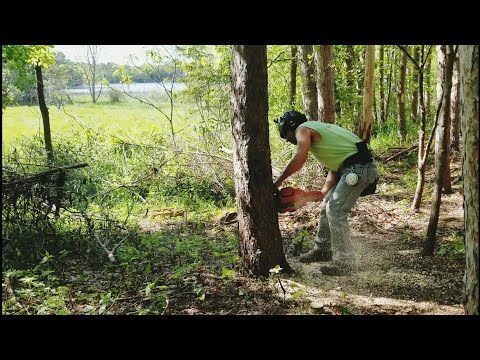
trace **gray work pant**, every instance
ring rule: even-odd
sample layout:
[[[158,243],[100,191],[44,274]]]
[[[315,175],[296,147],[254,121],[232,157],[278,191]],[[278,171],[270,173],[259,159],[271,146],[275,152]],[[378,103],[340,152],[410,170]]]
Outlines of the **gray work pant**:
[[[323,251],[327,251],[332,250],[332,260],[354,266],[356,265],[356,258],[354,246],[351,240],[349,223],[347,218],[350,211],[359,197],[361,192],[376,179],[378,174],[375,162],[363,165],[359,164],[339,169],[336,185],[331,188],[321,204],[319,225],[315,239],[315,243],[314,248]],[[345,176],[353,170],[358,176],[358,181],[355,185],[351,186],[345,182]]]

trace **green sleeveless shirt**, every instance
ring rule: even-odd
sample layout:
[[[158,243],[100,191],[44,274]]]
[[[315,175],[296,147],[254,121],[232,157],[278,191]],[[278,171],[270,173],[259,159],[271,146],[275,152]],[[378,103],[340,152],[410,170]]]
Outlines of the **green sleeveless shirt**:
[[[311,144],[310,151],[321,164],[332,171],[338,171],[344,160],[350,156],[358,152],[358,150],[355,144],[362,141],[358,136],[346,129],[334,124],[320,122],[318,121],[306,121],[297,128],[304,127],[311,129],[317,132],[321,135],[321,140]]]

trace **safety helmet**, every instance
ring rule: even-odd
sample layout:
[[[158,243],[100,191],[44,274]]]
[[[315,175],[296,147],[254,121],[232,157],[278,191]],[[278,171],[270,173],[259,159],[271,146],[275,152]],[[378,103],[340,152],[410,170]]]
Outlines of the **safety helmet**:
[[[279,134],[282,139],[286,139],[287,132],[290,128],[290,130],[295,131],[298,126],[303,123],[307,121],[307,119],[304,114],[301,113],[294,110],[286,111],[281,117],[273,121],[276,123]]]

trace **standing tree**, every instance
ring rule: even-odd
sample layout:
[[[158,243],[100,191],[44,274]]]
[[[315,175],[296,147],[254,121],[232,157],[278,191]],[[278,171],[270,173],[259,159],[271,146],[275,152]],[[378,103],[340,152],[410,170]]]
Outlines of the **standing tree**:
[[[48,108],[45,101],[44,88],[41,64],[38,60],[34,67],[35,69],[37,84],[37,88],[38,100],[40,111],[42,116],[44,131],[44,135],[45,147],[47,154],[47,159],[49,164],[53,164],[54,158],[53,153],[53,149],[51,137],[50,121]]]
[[[384,50],[385,46],[381,44],[380,48],[379,57],[380,57],[379,62],[379,67],[380,77],[379,81],[380,87],[380,120],[382,124],[385,123],[386,118],[385,117],[385,98],[384,77]]]
[[[432,75],[431,77],[432,71],[431,66],[432,60],[432,56],[427,56],[426,69],[425,67],[424,73],[425,73],[424,77],[425,81],[424,88],[425,94],[424,92],[426,111],[426,115],[429,119],[431,112],[431,93],[430,88],[431,90]]]
[[[432,201],[426,241],[423,251],[423,255],[433,255],[436,238],[436,233],[438,225],[441,200],[441,192],[443,185],[443,179],[445,172],[448,148],[447,143],[449,139],[448,131],[450,114],[450,98],[452,83],[452,76],[456,50],[453,45],[442,45],[438,47],[438,68],[441,78],[438,79],[437,90],[437,96],[442,96],[441,100],[437,99],[437,103],[440,107],[439,114],[435,151],[436,155],[435,160],[435,182],[432,197]]]
[[[344,65],[346,73],[346,78],[347,88],[349,89],[349,93],[355,94],[354,99],[346,104],[345,109],[345,118],[352,118],[355,113],[355,118],[354,122],[356,123],[356,117],[357,119],[356,110],[356,91],[354,91],[354,86],[356,83],[354,73],[354,68],[356,61],[356,57],[353,45],[346,45],[346,50],[345,63]],[[355,90],[359,90],[356,88],[355,86]]]
[[[418,86],[420,98],[421,120],[419,133],[418,152],[417,179],[417,184],[414,199],[412,203],[411,209],[415,211],[419,210],[420,205],[423,192],[425,176],[425,167],[431,144],[437,125],[439,113],[442,104],[437,105],[438,110],[436,116],[434,126],[426,147],[425,146],[425,136],[426,120],[428,111],[425,104],[424,81],[424,74],[425,66],[428,60],[432,46],[429,46],[426,56],[425,53],[425,46],[421,45],[421,52],[420,61],[418,64],[414,58],[410,55],[405,47],[399,46],[400,48],[414,64],[419,72],[419,82]]]
[[[268,123],[267,58],[265,46],[236,45],[233,47],[232,74],[231,123],[234,142],[234,170],[240,241],[240,252],[245,270],[256,276],[260,275],[267,276],[270,269],[278,265],[286,270],[290,269],[284,255],[281,236],[278,223],[278,214],[275,207],[273,192]]]
[[[374,79],[375,57],[375,45],[368,45],[366,53],[365,68],[364,94],[363,99],[363,118],[360,124],[359,133],[359,137],[364,140],[368,142],[370,141],[372,121],[373,111]]]
[[[313,48],[312,45],[300,45],[299,48],[300,65],[301,73],[302,95],[304,107],[304,112],[308,120],[318,120],[318,110],[317,89],[315,77]]]
[[[405,83],[406,73],[407,57],[406,53],[403,53],[401,58],[400,71],[400,76],[398,86],[398,93],[397,91],[398,99],[398,134],[400,139],[404,140],[406,136],[406,125],[405,102]]]
[[[154,101],[145,96],[140,97],[124,88],[123,93],[127,96],[153,108],[162,115],[167,120],[171,136],[172,145],[176,148],[174,122],[174,89],[177,79],[180,75],[178,55],[181,49],[176,46],[168,47],[163,45],[161,49],[150,50],[146,52],[147,61],[144,65],[140,66],[134,63],[132,58],[133,69],[161,87],[169,99],[169,109],[164,109]],[[209,119],[214,118],[213,111],[218,110],[223,114],[224,103],[226,98],[225,92],[212,94],[217,87],[210,85],[224,82],[225,75],[222,73],[222,69],[216,68],[213,75],[202,73],[207,68],[212,69],[212,59],[209,55],[204,53],[204,47],[197,49],[192,51],[184,49],[187,53],[190,52],[190,61],[195,61],[195,65],[187,64],[183,65],[188,69],[193,69],[184,80],[189,85],[188,94],[193,95],[196,101],[200,97],[201,106],[205,106],[205,116]],[[133,83],[133,77],[130,75],[125,66],[120,66],[114,74],[121,76],[121,84],[126,85]],[[106,83],[110,90],[119,91],[114,89],[106,82],[102,81],[102,83]],[[223,104],[218,107],[215,102]],[[204,78],[198,79],[199,74]],[[201,90],[197,90],[200,86]]]
[[[459,49],[460,65],[460,83],[462,136],[463,158],[464,202],[465,243],[466,263],[464,282],[464,307],[466,315],[479,315],[479,198],[479,184],[478,180],[479,168],[479,65],[479,45],[461,45]]]
[[[417,115],[418,117],[418,91],[419,75],[418,70],[413,64],[412,69],[412,85],[413,89],[412,94],[412,102],[411,117],[413,122],[416,123],[418,122]],[[416,45],[414,47],[413,59],[418,63],[420,58],[420,46]]]
[[[460,133],[460,97],[459,74],[459,57],[457,53],[454,65],[452,80],[451,108],[451,145],[451,149],[455,151],[459,151]]]
[[[34,83],[34,79],[36,80],[36,84],[38,100],[43,122],[44,130],[44,140],[48,163],[53,163],[54,158],[53,153],[53,148],[51,139],[50,122],[48,110],[45,99],[41,67],[46,67],[54,63],[54,58],[50,48],[54,47],[50,45],[6,45],[2,47],[2,64],[11,69],[16,69],[20,75],[15,85],[18,89],[25,90],[30,88]],[[2,110],[7,105],[11,105],[10,99],[6,96],[4,100],[2,91]],[[33,76],[33,68],[35,71],[35,78]]]
[[[386,102],[385,109],[385,115],[386,119],[389,113],[390,106],[390,102],[392,90],[393,79],[395,76],[395,67],[393,66],[396,58],[395,59],[396,54],[395,49],[393,46],[390,53],[390,56],[387,56],[390,65],[389,74],[387,81],[387,89],[388,89]]]
[[[294,44],[291,47],[291,53],[290,74],[290,105],[292,109],[295,109],[296,90],[297,82],[296,83],[297,75],[297,48]]]
[[[324,45],[320,46],[315,46],[315,61],[317,68],[317,81],[318,103],[318,119],[323,122],[330,123],[335,123],[335,108],[334,85],[333,49],[333,45]]]
[[[443,102],[442,112],[439,115],[444,119],[445,137],[445,160],[444,173],[442,179],[442,186],[446,194],[452,194],[452,190],[450,166],[450,145],[451,123],[451,90],[453,90],[453,69],[452,72],[451,79],[447,80],[452,82],[449,99],[448,97],[449,104],[448,105]],[[437,72],[437,98],[442,96],[444,93],[443,89],[446,83],[445,74],[449,59],[443,51],[440,51],[441,47],[438,47],[437,56],[438,63]],[[437,154],[439,150],[438,148],[441,143],[438,138],[440,136],[440,132],[438,130],[436,134],[435,151]],[[443,113],[444,109],[448,109],[449,113],[447,114]],[[445,51],[450,50],[447,47]]]
[[[84,73],[85,77],[93,103],[95,104],[102,92],[103,87],[102,83],[97,96],[96,91],[96,85],[98,81],[97,70],[97,64],[99,57],[101,49],[98,45],[86,45],[85,48],[84,56],[87,62],[86,64],[82,64],[81,67]]]

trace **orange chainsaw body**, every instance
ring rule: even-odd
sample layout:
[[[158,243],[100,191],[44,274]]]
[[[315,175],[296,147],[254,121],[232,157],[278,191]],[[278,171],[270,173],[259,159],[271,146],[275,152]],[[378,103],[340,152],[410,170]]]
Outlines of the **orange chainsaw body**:
[[[280,213],[291,212],[296,210],[304,206],[309,202],[316,201],[321,201],[323,198],[323,194],[319,191],[306,191],[298,189],[291,187],[286,187],[279,190],[277,194],[278,200],[278,210]]]

